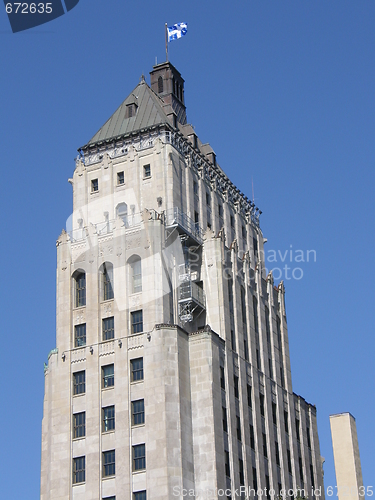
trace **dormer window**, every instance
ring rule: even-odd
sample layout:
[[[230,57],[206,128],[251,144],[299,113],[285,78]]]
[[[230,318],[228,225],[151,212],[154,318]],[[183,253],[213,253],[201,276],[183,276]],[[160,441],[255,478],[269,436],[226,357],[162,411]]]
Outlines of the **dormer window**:
[[[136,115],[137,109],[137,105],[134,103],[129,103],[131,104],[127,104],[126,109],[126,113],[125,118],[130,118]]]

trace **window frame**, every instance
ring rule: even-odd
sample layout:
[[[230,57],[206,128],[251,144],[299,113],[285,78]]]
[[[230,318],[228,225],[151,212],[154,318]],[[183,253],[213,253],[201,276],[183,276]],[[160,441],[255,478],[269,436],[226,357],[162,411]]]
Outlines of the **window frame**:
[[[145,443],[140,443],[140,444],[132,446],[132,471],[134,472],[138,471],[142,471],[146,469],[146,458]],[[141,453],[143,453],[138,456],[136,456],[138,450]],[[138,461],[140,461],[139,465]]]
[[[85,376],[85,370],[79,370],[81,371],[74,372],[73,375],[73,396],[82,395],[80,394],[85,394],[85,381],[86,383]],[[77,377],[83,374],[83,381],[77,380]],[[83,385],[83,389],[82,391],[82,387]]]
[[[139,382],[144,380],[144,374],[143,357],[139,357],[141,358],[134,358],[130,360],[131,378],[131,382]],[[137,366],[135,370],[135,363],[140,361],[142,365],[140,369]],[[135,373],[139,373],[142,372],[141,378],[135,378],[134,375]]]
[[[102,477],[105,478],[111,477],[115,476],[115,466],[116,462],[115,457],[115,450],[108,450],[102,452]],[[106,462],[108,458],[113,461],[107,462]]]
[[[99,192],[99,187],[98,178],[91,180],[91,193],[95,193]]]
[[[80,439],[84,438],[86,436],[85,432],[86,428],[85,417],[85,411],[81,412],[73,413],[73,426],[72,424],[73,432],[73,440]],[[83,423],[82,421],[78,422],[76,421],[83,416]]]
[[[148,163],[148,164],[143,165],[143,179],[150,179],[151,177],[151,164]]]
[[[106,389],[113,388],[114,386],[115,381],[114,380],[114,364],[112,363],[113,364],[103,365],[101,366],[102,374],[102,389]],[[113,373],[106,374],[105,371],[107,368],[111,368],[109,367],[113,367]],[[108,380],[111,380],[112,378],[113,382],[113,383],[108,384]]]
[[[101,298],[103,302],[115,299],[114,298],[113,273],[113,265],[108,262],[104,262],[101,267],[101,288],[102,296]]]
[[[74,348],[77,348],[86,346],[86,323],[80,323],[82,324],[74,325]]]
[[[112,340],[115,338],[114,321],[114,316],[110,316],[112,317],[102,318],[102,340],[105,341]]]
[[[131,311],[131,334],[134,334],[143,333],[143,309],[139,309],[141,310]],[[137,315],[141,318],[137,320]]]
[[[75,457],[73,458],[72,471],[72,479],[73,485],[85,483],[85,474],[86,470],[85,465],[85,456],[81,456],[79,457]],[[81,468],[77,469],[77,465],[80,465]],[[83,476],[83,478],[80,477],[81,473]],[[82,480],[77,480],[80,479]]]
[[[131,415],[132,425],[133,427],[138,426],[144,425],[145,423],[145,414],[144,399],[138,399],[140,400],[135,400],[131,402]],[[139,419],[141,421],[138,421],[138,417]]]
[[[125,184],[125,182],[124,171],[120,171],[118,172],[117,173],[117,185],[120,186]]]
[[[81,307],[85,307],[86,305],[86,273],[83,271],[79,271],[75,273],[73,277],[74,281],[75,294],[74,300],[75,308]]]
[[[110,406],[103,407],[102,410],[102,434],[115,431],[115,405],[108,405]]]

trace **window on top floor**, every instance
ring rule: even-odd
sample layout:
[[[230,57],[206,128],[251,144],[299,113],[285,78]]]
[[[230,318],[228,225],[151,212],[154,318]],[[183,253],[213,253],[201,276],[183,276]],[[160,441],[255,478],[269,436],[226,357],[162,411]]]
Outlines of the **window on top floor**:
[[[74,276],[75,298],[75,307],[81,307],[86,305],[86,277],[84,272],[76,272]]]
[[[122,171],[117,173],[117,184],[120,185],[124,184],[124,171]]]
[[[147,164],[143,166],[143,178],[146,179],[150,178],[151,176],[151,168],[150,164]]]
[[[235,224],[234,216],[232,215],[230,215],[230,224],[233,229]]]
[[[163,80],[162,76],[159,76],[158,79],[158,94],[163,93]]]
[[[194,195],[198,196],[198,183],[195,181],[193,181],[193,189]]]
[[[93,193],[98,192],[99,189],[98,184],[98,179],[95,179],[91,180],[91,192]]]

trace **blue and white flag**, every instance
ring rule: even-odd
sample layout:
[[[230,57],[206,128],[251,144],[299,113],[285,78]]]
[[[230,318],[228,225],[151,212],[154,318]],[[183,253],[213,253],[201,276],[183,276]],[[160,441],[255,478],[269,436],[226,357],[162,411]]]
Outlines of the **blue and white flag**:
[[[168,42],[178,39],[185,35],[187,32],[187,23],[179,23],[167,28],[168,32]]]

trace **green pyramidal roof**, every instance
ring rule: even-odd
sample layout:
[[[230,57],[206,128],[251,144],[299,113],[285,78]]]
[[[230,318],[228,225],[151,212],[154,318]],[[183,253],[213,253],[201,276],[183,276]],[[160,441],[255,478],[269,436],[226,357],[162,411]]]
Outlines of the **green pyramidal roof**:
[[[142,76],[142,80],[108,120],[84,147],[89,147],[101,142],[110,140],[153,126],[163,124],[171,124],[163,108],[163,101],[151,90]],[[126,117],[129,115],[128,108],[133,104],[134,113],[130,118]]]

